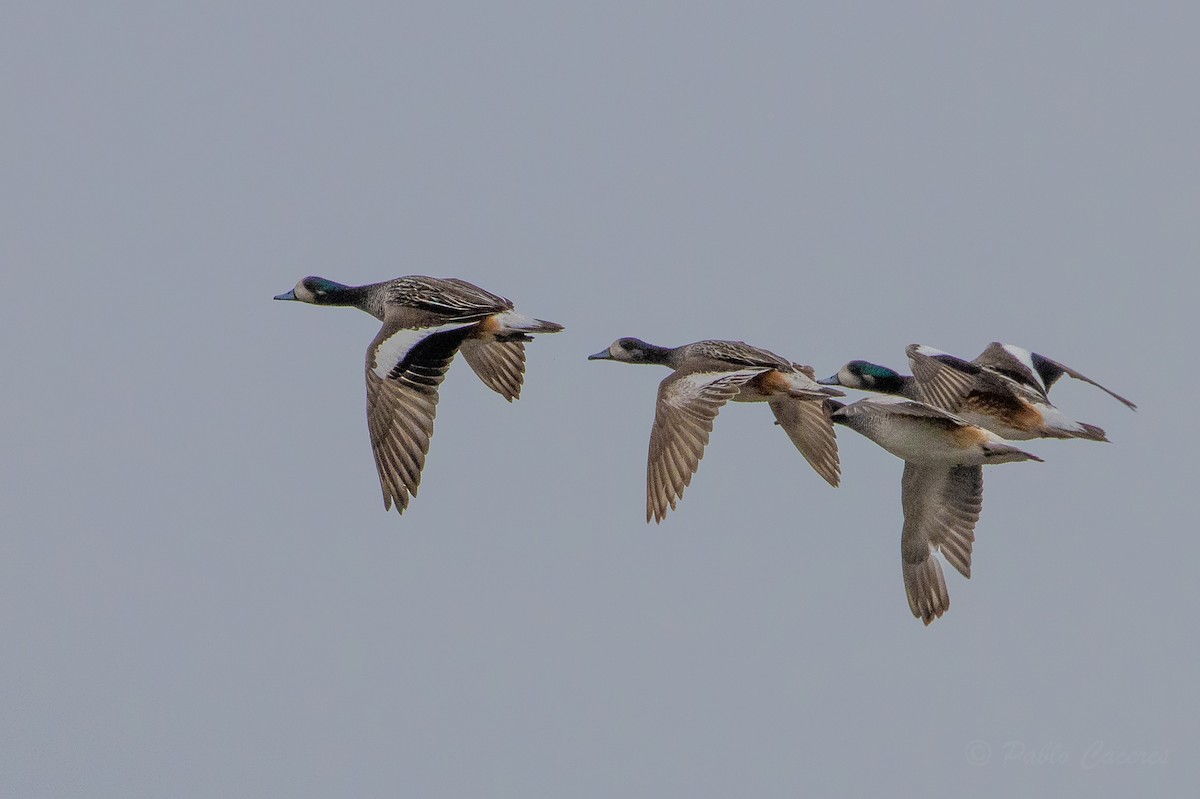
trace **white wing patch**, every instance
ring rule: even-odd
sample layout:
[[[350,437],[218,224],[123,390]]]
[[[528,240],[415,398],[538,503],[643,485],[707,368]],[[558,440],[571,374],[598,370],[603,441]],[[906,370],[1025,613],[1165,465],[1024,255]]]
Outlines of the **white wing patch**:
[[[739,370],[724,372],[699,372],[687,374],[672,381],[670,390],[664,398],[669,404],[675,407],[684,408],[703,397],[708,387],[719,382],[732,379],[736,381],[743,378],[742,382],[760,374],[767,369],[757,369]]]
[[[405,358],[414,347],[429,336],[439,333],[474,326],[478,322],[473,321],[465,323],[449,323],[432,327],[416,328],[401,328],[379,344],[374,353],[374,365],[372,371],[381,379],[387,379],[392,369]]]
[[[1027,369],[1031,380],[1035,382],[1041,389],[1043,393],[1048,392],[1040,374],[1034,365],[1030,351],[1010,344],[1001,344],[1002,348]]]
[[[949,355],[950,354],[925,345],[915,345],[915,351],[928,357],[933,357]]]

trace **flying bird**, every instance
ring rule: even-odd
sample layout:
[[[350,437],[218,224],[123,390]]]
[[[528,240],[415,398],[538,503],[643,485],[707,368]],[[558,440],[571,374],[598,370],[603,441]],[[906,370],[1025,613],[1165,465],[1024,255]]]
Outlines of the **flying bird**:
[[[674,371],[660,383],[650,440],[647,473],[647,521],[663,522],[669,509],[676,507],[699,464],[717,413],[727,401],[768,403],[777,420],[799,451],[822,478],[836,487],[841,479],[836,440],[824,399],[844,393],[816,384],[811,368],[796,365],[767,350],[735,341],[705,340],[673,348],[661,347],[630,337],[615,340],[606,350],[590,355],[588,359],[664,365]]]
[[[515,311],[512,302],[461,279],[408,276],[361,286],[349,286],[311,275],[300,280],[292,290],[276,296],[275,300],[293,300],[317,305],[350,306],[365,311],[384,323],[366,353],[367,412],[369,433],[386,508],[403,512],[418,488],[433,429],[439,387],[454,356],[459,350],[483,383],[511,402],[520,396],[526,360],[524,345],[536,333],[561,332],[562,324],[527,317]]]
[[[950,601],[942,569],[933,553],[939,550],[949,563],[966,578],[970,577],[974,532],[983,504],[983,465],[1043,459],[1008,444],[989,431],[929,405],[897,397],[866,398],[849,405],[828,399],[832,421],[852,428],[905,462],[901,487],[903,522],[901,537],[902,575],[911,612],[927,625],[949,608]]]
[[[1051,403],[1048,396],[1050,387],[1064,374],[1094,385],[1133,409],[1134,404],[1081,374],[1045,357],[1011,345],[994,342],[974,361],[968,361],[923,345],[912,344],[906,350],[913,375],[902,375],[887,367],[861,360],[847,362],[835,375],[817,382],[826,385],[834,385],[884,393],[927,403],[959,416],[1008,439],[1025,440],[1036,438],[1080,438],[1101,441],[1108,441],[1104,430],[1095,425],[1070,419]]]

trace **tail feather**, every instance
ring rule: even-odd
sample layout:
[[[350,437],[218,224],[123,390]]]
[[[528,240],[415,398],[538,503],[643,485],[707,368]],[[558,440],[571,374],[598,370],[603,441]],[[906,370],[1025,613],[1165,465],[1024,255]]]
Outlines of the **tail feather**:
[[[989,463],[1000,463],[1019,462],[1029,460],[1043,463],[1045,459],[1011,445],[998,438],[983,444],[983,454]]]
[[[1082,429],[1074,434],[1073,437],[1104,442],[1109,441],[1103,429],[1097,426],[1082,422],[1075,423]]]
[[[529,317],[512,310],[497,314],[493,319],[501,331],[510,331],[530,333],[555,333],[564,329],[563,325],[548,321]]]
[[[1108,441],[1105,431],[1097,426],[1071,419],[1054,406],[1043,405],[1038,408],[1043,418],[1044,435],[1048,437],[1063,438],[1080,438],[1098,441]]]
[[[1105,431],[1100,427],[1086,423],[1072,421],[1065,425],[1051,424],[1046,424],[1039,433],[1039,437],[1059,439],[1082,439],[1103,442],[1109,442]]]

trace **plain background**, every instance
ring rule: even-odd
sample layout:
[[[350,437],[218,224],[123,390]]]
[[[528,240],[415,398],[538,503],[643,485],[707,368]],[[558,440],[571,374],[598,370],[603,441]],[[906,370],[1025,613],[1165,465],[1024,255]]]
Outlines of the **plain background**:
[[[1184,795],[1200,780],[1195,494],[1197,253],[1200,240],[1199,12],[1185,4],[1052,3],[92,3],[12,2],[0,23],[0,262],[3,273],[0,501],[0,797],[791,796],[818,794],[965,796]],[[990,468],[971,581],[946,569],[953,608],[927,629],[909,615],[899,574],[899,460],[842,429],[843,487],[832,491],[806,465],[761,406],[728,406],[684,502],[660,527],[643,523],[645,451],[660,370],[584,360],[624,334],[671,346],[703,338],[743,339],[829,373],[853,357],[904,367],[903,346],[916,341],[969,357],[997,338],[1055,357],[1140,403],[1136,414],[1089,386],[1066,380],[1053,394],[1067,414],[1105,427],[1113,443],[1033,441],[1045,461]],[[525,396],[510,407],[458,362],[447,379],[421,493],[404,516],[384,513],[366,435],[362,357],[378,325],[362,313],[271,302],[307,273],[358,284],[412,273],[463,277],[514,299],[521,310],[568,326],[531,344]]]

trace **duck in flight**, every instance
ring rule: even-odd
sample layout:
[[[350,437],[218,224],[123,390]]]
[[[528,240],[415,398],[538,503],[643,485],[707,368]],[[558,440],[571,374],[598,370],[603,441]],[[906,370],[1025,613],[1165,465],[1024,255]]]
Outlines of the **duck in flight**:
[[[671,348],[653,345],[636,338],[620,338],[588,359],[663,365],[674,371],[660,383],[650,439],[647,472],[647,521],[663,522],[669,509],[674,509],[697,469],[719,410],[727,401],[768,403],[776,418],[799,451],[819,475],[836,488],[841,478],[836,439],[824,399],[844,393],[816,384],[811,368],[796,365],[769,351],[742,342],[706,340]]]
[[[938,552],[964,577],[970,577],[974,532],[983,504],[983,465],[1042,459],[1002,441],[997,435],[925,403],[897,397],[872,397],[847,405],[828,399],[832,422],[852,428],[905,462],[901,488],[903,523],[901,538],[902,574],[910,611],[927,625],[947,611],[950,601],[942,569],[933,553]]]
[[[322,305],[355,307],[381,320],[382,327],[368,348],[366,358],[367,410],[369,434],[386,508],[403,512],[418,488],[433,429],[439,387],[454,356],[459,351],[484,384],[511,402],[520,396],[526,361],[524,346],[534,334],[561,332],[563,325],[525,316],[515,311],[512,302],[461,279],[408,276],[361,286],[349,286],[311,275],[274,299]]]
[[[1104,430],[1095,425],[1070,419],[1051,403],[1048,396],[1050,388],[1063,374],[1098,387],[1132,409],[1137,409],[1133,403],[1065,365],[1013,345],[992,342],[974,361],[968,361],[923,345],[911,344],[906,350],[913,375],[902,375],[889,368],[862,360],[850,361],[834,375],[818,382],[825,385],[834,385],[884,393],[928,403],[1011,440],[1026,440],[1034,438],[1080,438],[1101,441],[1108,441]]]

